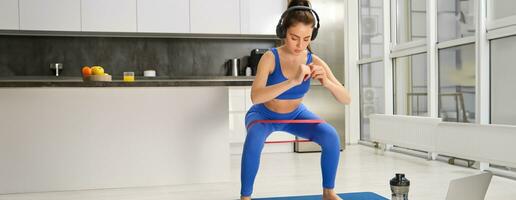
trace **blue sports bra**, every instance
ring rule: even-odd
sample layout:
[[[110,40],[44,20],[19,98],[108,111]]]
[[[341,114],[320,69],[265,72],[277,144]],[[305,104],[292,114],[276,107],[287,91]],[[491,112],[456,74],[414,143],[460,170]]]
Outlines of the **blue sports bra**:
[[[276,99],[297,99],[302,98],[309,89],[310,85],[310,79],[306,79],[308,80],[304,81],[299,85],[293,87],[276,97]],[[281,68],[280,62],[280,58],[278,52],[276,48],[272,48],[271,50],[273,53],[275,57],[275,67],[273,73],[269,75],[267,81],[266,86],[273,85],[280,83],[288,79],[283,75]],[[306,64],[308,64],[312,62],[312,55],[310,51],[308,51]]]

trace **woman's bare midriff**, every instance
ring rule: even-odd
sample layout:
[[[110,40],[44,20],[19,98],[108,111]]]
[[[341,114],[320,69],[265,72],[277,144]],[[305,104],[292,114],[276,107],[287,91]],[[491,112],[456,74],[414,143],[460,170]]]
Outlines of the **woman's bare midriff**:
[[[289,113],[293,111],[301,104],[302,100],[302,98],[298,99],[294,99],[284,100],[274,99],[263,104],[270,110],[277,113]]]

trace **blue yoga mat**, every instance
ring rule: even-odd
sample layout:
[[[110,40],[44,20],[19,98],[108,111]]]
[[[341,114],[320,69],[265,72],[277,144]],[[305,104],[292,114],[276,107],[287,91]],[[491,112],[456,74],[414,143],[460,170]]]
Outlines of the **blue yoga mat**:
[[[337,195],[345,200],[388,200],[388,199],[379,195],[375,193],[369,192],[359,192],[355,193],[345,193],[339,194]],[[306,195],[304,196],[290,196],[282,197],[262,198],[252,198],[255,200],[320,200],[322,197],[322,195]]]

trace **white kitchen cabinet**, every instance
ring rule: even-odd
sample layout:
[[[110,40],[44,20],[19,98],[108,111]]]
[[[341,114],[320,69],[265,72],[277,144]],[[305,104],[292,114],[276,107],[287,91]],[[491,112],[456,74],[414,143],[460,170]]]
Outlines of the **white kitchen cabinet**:
[[[19,0],[20,30],[39,30],[62,31],[81,31],[81,10],[80,8],[81,0]]]
[[[150,187],[160,185],[174,185],[228,182],[232,179],[228,141],[227,108],[228,95],[226,87],[204,87],[100,87],[84,88],[80,87],[60,88],[41,87],[37,88],[0,88],[0,199],[11,199],[2,194],[18,193],[136,187]],[[90,199],[103,199],[94,197]]]
[[[18,0],[1,0],[0,3],[0,29],[7,30],[18,30],[19,28],[19,17]]]
[[[245,136],[246,131],[245,124],[245,114],[247,110],[246,107],[246,87],[230,87],[228,92],[229,96],[229,106],[228,104],[229,112],[229,117],[230,143],[243,143]]]
[[[221,34],[240,34],[240,0],[190,0],[190,29],[192,33]]]
[[[250,85],[245,87],[229,87],[228,91],[229,97],[229,128],[230,148],[231,154],[241,154],[243,146],[247,132],[245,124],[245,116],[250,107],[253,105],[250,94],[251,94],[251,89]],[[277,152],[294,152],[293,143],[282,143],[280,144],[266,144],[262,152],[266,153]],[[267,141],[276,141],[293,140],[296,138],[293,135],[285,132],[279,132],[279,131],[271,134],[267,139]]]
[[[245,121],[245,116],[246,112],[231,112],[230,114],[229,123],[230,137],[229,135],[230,141],[230,143],[243,143],[245,139],[246,132]]]
[[[137,32],[136,5],[136,0],[81,0],[82,24],[82,31],[114,32]]]
[[[246,87],[244,93],[245,91],[245,109],[246,111],[250,109],[253,105],[253,103],[251,99],[251,87]]]
[[[245,102],[246,96],[246,88],[244,87],[236,87],[234,88],[230,88],[229,91],[229,107],[230,111],[235,112],[245,112],[246,110],[246,100]]]
[[[189,0],[137,0],[137,18],[138,32],[149,32],[172,33],[190,33],[190,24],[189,22],[190,12],[189,8],[190,2]]]
[[[254,34],[258,35],[262,34],[269,35],[275,35],[276,26],[282,14],[287,7],[287,1],[281,0],[241,0],[241,34]]]

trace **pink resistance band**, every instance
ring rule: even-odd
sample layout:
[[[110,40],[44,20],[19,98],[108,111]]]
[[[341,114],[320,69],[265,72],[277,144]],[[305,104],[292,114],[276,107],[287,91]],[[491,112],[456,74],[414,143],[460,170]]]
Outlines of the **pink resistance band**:
[[[314,124],[325,123],[325,121],[323,120],[254,120],[256,121],[252,121],[247,127],[247,129],[249,129],[254,125],[258,123],[269,123],[288,124]],[[281,141],[266,141],[265,144],[278,143],[284,143],[303,142],[312,142],[309,140],[285,140]]]

